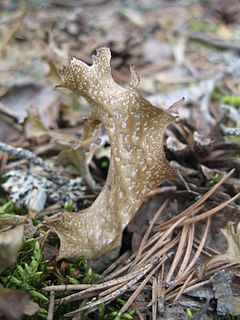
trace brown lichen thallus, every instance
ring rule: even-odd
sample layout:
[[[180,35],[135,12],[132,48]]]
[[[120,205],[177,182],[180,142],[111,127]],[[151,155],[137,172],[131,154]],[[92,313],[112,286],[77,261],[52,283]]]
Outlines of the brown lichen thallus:
[[[62,86],[70,89],[75,93],[82,96],[89,102],[91,110],[91,118],[86,122],[82,139],[89,139],[101,122],[106,129],[111,145],[111,158],[107,181],[100,194],[91,207],[79,212],[63,212],[59,217],[45,222],[49,227],[55,230],[59,237],[61,242],[59,258],[74,259],[84,254],[90,260],[95,260],[106,254],[110,259],[110,252],[116,253],[120,247],[123,230],[134,216],[147,194],[164,180],[176,178],[176,174],[167,161],[163,149],[163,137],[165,129],[175,118],[170,114],[154,106],[135,90],[139,82],[139,77],[131,66],[131,79],[130,86],[126,89],[118,85],[112,78],[110,64],[111,54],[109,48],[100,48],[93,58],[93,63],[90,67],[81,61],[73,58],[68,68],[64,67],[61,72]]]

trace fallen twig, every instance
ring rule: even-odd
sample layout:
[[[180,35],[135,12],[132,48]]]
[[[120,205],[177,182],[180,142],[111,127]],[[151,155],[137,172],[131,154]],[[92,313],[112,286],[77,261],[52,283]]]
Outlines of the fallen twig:
[[[148,266],[144,271],[140,272],[137,276],[122,287],[109,295],[103,298],[102,298],[95,302],[89,303],[85,306],[73,311],[68,313],[63,316],[67,317],[72,316],[79,313],[80,312],[88,309],[92,311],[94,311],[96,307],[103,303],[106,304],[110,303],[111,301],[115,299],[126,291],[132,286],[136,283],[146,274],[159,263],[160,258],[155,258]]]
[[[144,320],[144,318],[140,311],[135,304],[134,306],[133,304],[133,309],[134,309],[137,316],[138,316],[139,320]]]
[[[170,281],[174,272],[176,267],[177,267],[179,261],[182,256],[186,241],[189,225],[185,224],[183,227],[180,239],[177,250],[172,263],[169,271],[166,277],[165,282],[168,284]]]
[[[192,272],[188,277],[182,286],[179,292],[174,299],[173,303],[175,303],[179,298],[182,294],[190,281],[193,277],[194,276],[194,272]]]
[[[204,43],[218,48],[223,49],[231,50],[240,51],[240,46],[239,42],[235,41],[224,40],[210,37],[202,33],[193,33],[188,36],[190,40],[199,41]]]
[[[178,272],[176,276],[176,280],[177,280],[182,276],[184,271],[185,271],[187,265],[190,258],[191,253],[192,251],[194,236],[195,229],[195,225],[193,224],[191,224],[189,228],[188,235],[188,242],[184,257],[182,263]]]
[[[127,251],[123,254],[115,261],[102,273],[102,276],[106,276],[107,275],[120,265],[121,263],[129,258],[130,254],[130,250]]]
[[[62,176],[56,172],[56,169],[51,166],[39,157],[37,156],[32,152],[26,149],[18,147],[16,148],[8,144],[1,142],[0,143],[0,150],[9,153],[14,156],[25,159],[42,168],[46,171],[50,173],[55,179],[59,180],[68,181],[68,179],[66,177]]]
[[[54,315],[54,305],[55,293],[56,292],[52,291],[50,293],[50,298],[49,307],[48,311],[47,320],[52,320]]]
[[[155,320],[157,319],[157,303],[156,303],[158,296],[157,279],[154,275],[152,278],[152,319]]]
[[[210,219],[208,216],[207,224],[205,228],[204,233],[202,237],[202,239],[196,252],[192,260],[185,270],[184,272],[186,273],[191,270],[191,269],[195,264],[201,253],[203,247],[205,243],[207,236],[210,224]]]
[[[139,294],[143,288],[162,264],[167,258],[165,258],[165,260],[163,259],[150,273],[143,281],[139,286],[137,289],[128,300],[125,305],[121,308],[120,313],[124,313],[131,305],[132,303],[136,298]]]
[[[41,290],[46,291],[56,291],[54,292],[63,291],[70,291],[81,290],[86,289],[92,286],[91,284],[79,284],[77,285],[56,285],[45,287]]]
[[[185,222],[186,223],[195,223],[202,220],[207,218],[208,217],[209,217],[222,209],[232,202],[238,199],[240,195],[240,193],[239,193],[235,195],[235,196],[231,198],[227,201],[210,210],[207,211],[195,217],[187,219]]]
[[[231,202],[238,198],[240,194],[238,194],[219,205],[207,211],[201,213],[206,201],[226,180],[233,173],[233,169],[225,176],[211,189],[197,201],[178,215],[170,220],[170,222],[164,223],[159,227],[153,228],[154,224],[161,213],[166,207],[168,200],[165,201],[156,213],[150,225],[145,233],[144,237],[138,251],[130,256],[130,251],[123,255],[105,271],[106,276],[99,284],[85,285],[51,286],[43,289],[45,291],[81,290],[54,302],[69,303],[79,300],[85,301],[78,309],[64,315],[67,317],[78,315],[83,311],[88,309],[92,311],[96,310],[101,303],[107,304],[114,300],[119,296],[128,291],[134,291],[127,302],[121,309],[119,314],[124,313],[131,305],[153,276],[157,277],[152,283],[152,298],[148,305],[152,307],[153,318],[156,318],[157,310],[163,312],[164,301],[177,301],[182,294],[199,287],[209,282],[208,278],[218,269],[223,267],[230,267],[229,263],[224,262],[209,266],[206,270],[201,270],[195,266],[201,254],[207,238],[211,216],[228,205]],[[195,238],[196,222],[206,220],[207,223],[200,241]],[[210,256],[217,252],[205,246],[204,253]],[[85,298],[90,298],[98,296],[98,300],[92,300],[86,304]],[[168,258],[171,262],[170,268],[164,264]],[[193,248],[197,244],[195,253],[192,252]],[[154,233],[149,239],[150,234],[153,229]],[[173,261],[170,257],[175,254]],[[157,276],[156,271],[161,267]],[[139,281],[143,278],[142,282]]]
[[[177,222],[177,225],[180,225],[181,222],[183,222],[188,215],[192,214],[193,210],[194,210],[204,203],[226,180],[232,175],[235,170],[236,169],[233,169],[228,173],[215,185],[206,193],[199,199],[186,209],[176,216],[164,223],[157,229],[155,230],[163,230],[168,228]],[[185,218],[184,219],[180,219],[183,218]]]
[[[168,199],[166,200],[165,200],[161,207],[159,209],[154,216],[150,225],[146,231],[144,235],[143,239],[141,243],[136,256],[131,266],[131,269],[136,265],[140,258],[144,249],[146,242],[151,232],[152,228],[156,221],[159,217],[160,215],[163,211],[168,203]]]
[[[91,285],[90,287],[82,291],[63,298],[61,299],[60,303],[72,302],[80,299],[86,296],[87,294],[89,297],[89,293],[98,291],[103,289],[107,289],[111,287],[116,285],[123,284],[133,279],[139,275],[139,274],[144,273],[149,267],[149,263],[148,265],[134,272],[128,274],[122,277],[102,283],[98,284]]]

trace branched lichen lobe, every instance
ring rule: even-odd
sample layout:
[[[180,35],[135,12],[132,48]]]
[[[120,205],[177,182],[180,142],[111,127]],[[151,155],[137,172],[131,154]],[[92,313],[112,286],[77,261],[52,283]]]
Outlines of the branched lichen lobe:
[[[163,149],[163,137],[165,129],[175,119],[172,115],[154,106],[135,90],[140,79],[132,66],[130,86],[126,89],[118,85],[113,79],[111,75],[110,60],[111,56],[109,48],[100,48],[93,58],[93,65],[89,66],[76,59],[72,59],[70,66],[63,69],[61,73],[62,79],[62,86],[70,89],[75,93],[84,97],[90,103],[92,116],[90,122],[91,126],[90,130],[85,128],[85,139],[89,139],[94,129],[94,124],[102,123],[106,129],[111,145],[111,160],[106,184],[100,194],[91,207],[77,213],[65,212],[58,218],[48,221],[47,225],[54,229],[60,237],[61,243],[59,258],[68,258],[73,259],[83,254],[90,260],[94,260],[119,248],[123,230],[132,218],[148,193],[164,180],[176,178],[176,174],[166,160]]]

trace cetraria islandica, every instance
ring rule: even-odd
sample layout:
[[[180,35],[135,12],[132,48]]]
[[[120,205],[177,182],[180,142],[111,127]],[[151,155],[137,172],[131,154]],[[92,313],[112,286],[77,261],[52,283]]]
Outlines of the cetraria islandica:
[[[72,212],[64,211],[57,217],[49,220],[45,223],[57,233],[61,241],[60,250],[58,258],[74,259],[84,254],[88,260],[93,261],[105,256],[110,261],[120,248],[123,230],[131,220],[149,192],[166,179],[176,179],[176,173],[170,166],[165,157],[163,146],[163,138],[166,127],[175,120],[174,116],[160,108],[154,106],[140,94],[136,90],[140,79],[132,66],[130,69],[131,73],[131,80],[128,88],[123,88],[112,79],[110,63],[111,55],[109,48],[101,48],[97,50],[97,55],[93,57],[93,65],[89,66],[79,60],[73,58],[69,66],[63,68],[60,74],[62,79],[61,87],[67,87],[76,94],[85,98],[91,107],[91,118],[86,121],[83,132],[82,144],[92,138],[100,124],[104,125],[111,144],[111,157],[108,175],[105,185],[97,198],[90,207],[79,212]]]

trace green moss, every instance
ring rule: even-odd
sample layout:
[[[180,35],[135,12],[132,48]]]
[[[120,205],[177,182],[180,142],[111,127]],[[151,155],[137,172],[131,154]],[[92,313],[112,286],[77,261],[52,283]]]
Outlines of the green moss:
[[[194,320],[194,313],[195,315],[198,311],[199,312],[200,309],[198,308],[187,308],[186,313],[187,311],[187,314],[188,320]]]
[[[39,242],[32,238],[25,241],[21,250],[20,250],[16,264],[11,268],[6,271],[1,275],[0,279],[4,287],[12,289],[20,289],[26,291],[31,296],[32,300],[36,301],[39,305],[48,302],[48,297],[46,293],[40,292],[41,288],[47,285],[46,279],[47,279],[52,271],[53,267],[48,266],[48,262],[43,260],[43,256],[40,247]],[[48,312],[43,308],[40,308],[38,315],[42,316]]]
[[[218,87],[216,87],[212,93],[211,95],[211,99],[212,101],[216,101],[224,103],[235,107],[240,107],[240,96],[228,94]]]
[[[190,20],[188,24],[188,29],[191,31],[197,32],[201,32],[205,33],[207,32],[211,32],[215,33],[218,30],[219,24],[211,22],[204,21]]]
[[[209,180],[208,185],[210,186],[208,187],[213,187],[215,185],[219,182],[220,178],[218,173],[216,173],[214,177],[212,178],[214,179]]]
[[[220,101],[229,105],[231,105],[235,107],[240,107],[240,96],[230,95],[223,95],[225,96],[220,97]]]
[[[26,292],[30,295],[31,300],[35,301],[39,306],[37,313],[33,316],[27,318],[30,320],[36,320],[41,318],[46,319],[49,301],[49,293],[42,291],[43,287],[51,285],[70,284],[79,284],[83,283],[88,284],[97,282],[102,277],[89,266],[85,257],[81,256],[72,263],[65,261],[59,261],[54,267],[49,265],[49,261],[45,260],[39,242],[36,238],[42,236],[45,231],[40,227],[32,238],[25,240],[19,252],[16,263],[12,267],[5,270],[0,277],[0,282],[5,288],[14,289],[20,289]],[[125,302],[123,299],[117,299],[108,305],[101,304],[97,310],[93,312],[89,311],[84,313],[81,319],[89,320],[94,319],[104,320],[111,319],[119,320],[126,319],[133,319],[134,310],[131,308],[121,315],[120,311]],[[0,218],[10,217],[15,214],[24,213],[18,211],[15,205],[10,202],[6,192],[0,193]],[[54,319],[63,319],[63,314],[76,309],[76,305],[72,304],[66,305],[64,304],[60,306],[56,304],[55,306]],[[56,299],[64,297],[73,293],[68,291],[55,292]],[[47,244],[57,247],[57,238],[46,239]],[[71,210],[71,202],[64,204],[68,210]],[[40,224],[37,219],[34,224]],[[26,208],[24,214],[27,214]]]
[[[69,201],[65,202],[64,207],[67,211],[72,212],[73,210],[73,201],[71,198]]]
[[[226,319],[229,320],[240,320],[240,315],[235,316],[231,315],[232,314],[228,311],[230,310],[227,310],[226,315]]]
[[[88,312],[90,311],[85,312],[81,319],[88,320],[94,319],[103,320],[129,320],[133,319],[133,317],[134,313],[135,313],[133,308],[129,308],[126,312],[122,313],[120,313],[121,308],[125,305],[126,302],[122,299],[118,298],[113,302],[109,305],[105,306],[104,304],[101,304],[96,312],[92,313]]]

